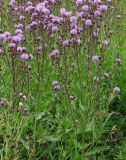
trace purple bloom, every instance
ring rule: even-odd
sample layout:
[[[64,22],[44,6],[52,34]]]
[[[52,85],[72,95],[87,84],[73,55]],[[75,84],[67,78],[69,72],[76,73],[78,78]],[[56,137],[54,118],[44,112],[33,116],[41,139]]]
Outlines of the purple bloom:
[[[95,76],[93,79],[94,82],[98,82],[99,80],[99,78]]]
[[[59,85],[55,85],[54,88],[54,89],[56,92],[60,89]]]
[[[101,0],[94,0],[94,3],[95,5],[101,3]]]
[[[82,5],[83,1],[84,0],[76,0],[76,5],[79,6],[77,5]]]
[[[71,35],[77,35],[77,30],[75,29],[73,29],[70,31]]]
[[[69,40],[64,40],[63,43],[64,46],[68,46],[69,44]]]
[[[120,91],[120,89],[117,85],[114,89],[114,93],[119,93]]]
[[[74,96],[70,96],[69,99],[71,100],[75,100],[76,97]]]
[[[56,80],[55,80],[52,82],[53,86],[58,85],[58,81]]]
[[[53,26],[52,28],[52,32],[57,32],[58,31],[58,27],[57,26]]]
[[[9,48],[15,48],[16,46],[16,44],[14,43],[9,43]]]
[[[18,46],[17,48],[17,52],[25,52],[26,50],[26,48],[24,47]]]
[[[4,34],[0,34],[0,40],[2,40],[6,37],[5,36]]]
[[[77,17],[76,16],[72,16],[71,18],[70,16],[70,22],[72,23],[76,23],[77,21]]]
[[[108,46],[109,45],[109,41],[108,40],[104,40],[104,42],[103,42],[105,46]]]
[[[51,58],[55,57],[59,55],[59,51],[56,49],[54,50],[49,54],[49,58]]]
[[[65,8],[61,8],[60,11],[61,16],[65,16],[66,12],[66,9]]]
[[[15,33],[16,35],[21,34],[24,32],[20,29],[16,29]]]
[[[18,29],[23,28],[23,24],[18,24],[16,25],[13,26]]]
[[[97,10],[97,11],[94,12],[95,17],[97,17],[101,16],[101,12]]]
[[[22,54],[21,55],[21,59],[24,60],[28,60],[29,56],[28,54],[24,53]]]
[[[25,20],[25,17],[24,16],[20,16],[19,20],[20,19],[21,20]]]
[[[7,38],[12,35],[11,34],[10,32],[5,32],[4,34],[5,38]]]
[[[107,10],[109,8],[105,5],[100,5],[100,6],[99,10],[102,11],[102,12]]]
[[[88,19],[85,21],[85,25],[88,27],[91,27],[92,25],[92,20]]]
[[[86,12],[89,10],[89,6],[88,5],[84,5],[82,8],[83,11]]]
[[[17,35],[15,36],[13,36],[12,39],[13,42],[21,42],[22,40],[21,36]]]

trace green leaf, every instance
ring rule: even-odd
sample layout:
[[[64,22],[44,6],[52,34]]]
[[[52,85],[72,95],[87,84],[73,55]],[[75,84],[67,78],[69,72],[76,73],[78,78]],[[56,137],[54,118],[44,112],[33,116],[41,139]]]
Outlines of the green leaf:
[[[45,114],[45,112],[41,112],[36,115],[36,119],[37,121],[42,119]]]

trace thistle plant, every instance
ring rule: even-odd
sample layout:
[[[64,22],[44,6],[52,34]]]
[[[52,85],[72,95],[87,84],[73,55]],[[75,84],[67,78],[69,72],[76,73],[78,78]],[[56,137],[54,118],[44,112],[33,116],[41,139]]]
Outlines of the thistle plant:
[[[68,0],[70,1],[54,0],[32,1],[22,0],[18,1],[13,0],[1,2],[0,37],[0,83],[1,90],[0,97],[1,113],[2,117],[0,121],[1,127],[1,160],[21,159],[23,160],[27,159],[32,160],[38,159],[42,160],[53,159],[61,160],[68,159],[74,160],[89,159],[97,159],[105,157],[106,149],[103,144],[103,151],[100,147],[103,135],[106,131],[106,126],[112,114],[108,111],[110,106],[116,98],[120,98],[121,89],[118,83],[122,63],[118,47],[120,41],[117,41],[116,38],[120,33],[119,27],[121,27],[121,18],[124,14],[120,6],[124,3],[113,0]],[[97,148],[96,154],[92,151]]]

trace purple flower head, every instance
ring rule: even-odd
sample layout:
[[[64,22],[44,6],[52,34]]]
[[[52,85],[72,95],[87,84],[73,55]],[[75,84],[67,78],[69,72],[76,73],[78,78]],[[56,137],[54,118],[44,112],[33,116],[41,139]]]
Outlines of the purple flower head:
[[[59,85],[55,85],[54,88],[54,89],[56,92],[59,91],[60,88]]]
[[[69,99],[71,100],[75,100],[76,97],[74,96],[70,96]]]
[[[20,29],[16,29],[15,32],[16,35],[21,34],[24,32]]]
[[[61,16],[65,16],[66,14],[66,9],[65,8],[61,8],[60,11]]]
[[[21,21],[25,20],[25,16],[20,16],[19,18]]]
[[[83,4],[83,0],[76,0],[76,5],[79,6],[77,5],[82,5]]]
[[[69,18],[70,16],[71,18],[72,13],[71,12],[67,12],[66,11],[65,16]]]
[[[49,54],[49,58],[51,58],[55,57],[59,55],[59,51],[56,49],[54,50]]]
[[[103,12],[103,11],[107,11],[108,7],[105,5],[100,5],[99,10]]]
[[[58,27],[57,26],[53,26],[52,28],[52,32],[57,32],[58,31]]]
[[[49,15],[50,14],[50,10],[43,5],[39,4],[36,6],[36,11],[39,13],[46,15]]]
[[[29,59],[29,55],[25,53],[21,54],[21,59],[24,60],[28,60]]]
[[[76,16],[72,16],[71,18],[70,16],[70,22],[73,23],[77,23],[77,17]]]
[[[99,32],[95,31],[94,30],[93,35],[96,39],[99,35]]]
[[[101,16],[101,12],[97,10],[97,11],[94,12],[94,16],[96,17],[100,17]]]
[[[10,32],[5,32],[4,34],[5,38],[7,38],[12,35],[11,34]]]
[[[31,20],[35,20],[37,18],[38,14],[39,13],[32,13],[31,18]]]
[[[70,26],[71,29],[77,29],[77,27],[76,23],[71,23]]]
[[[12,37],[12,41],[16,43],[17,42],[21,42],[22,40],[21,36],[19,35],[14,36]]]
[[[16,47],[16,44],[12,42],[10,43],[9,44],[9,48],[13,49],[14,48]]]
[[[40,52],[40,50],[41,52],[43,48],[42,47],[42,46],[37,46],[36,49],[36,51]]]
[[[31,29],[30,25],[28,25],[24,28],[27,30],[30,30]]]
[[[83,5],[82,10],[82,11],[87,12],[89,9],[89,5]]]
[[[38,23],[36,21],[32,21],[30,25],[31,28],[37,27]]]
[[[109,44],[109,41],[108,40],[104,40],[103,44],[106,46],[110,45]]]
[[[120,91],[120,89],[117,85],[114,89],[114,93],[119,93]]]
[[[85,22],[85,24],[87,27],[91,27],[92,25],[92,20],[91,19],[87,19]]]
[[[17,48],[17,52],[21,52],[22,53],[26,51],[26,48],[24,47],[18,46]]]
[[[16,1],[14,0],[10,0],[9,5],[10,7],[14,7]]]
[[[95,76],[93,79],[93,82],[98,82],[99,80],[99,78]]]
[[[35,7],[31,6],[28,6],[25,10],[26,13],[32,13],[34,11]]]
[[[82,10],[81,12],[77,12],[77,18],[80,18],[78,17],[82,18],[84,14],[84,12]]]
[[[69,40],[64,40],[63,43],[64,46],[68,46],[69,44]]]
[[[23,28],[23,24],[18,24],[13,26],[16,28],[19,29]]]
[[[5,39],[5,35],[4,34],[0,34],[0,40],[4,40]]]
[[[55,80],[52,82],[53,86],[58,85],[58,81],[56,80]]]
[[[96,5],[101,3],[101,0],[94,0],[94,4]]]
[[[77,29],[73,29],[70,31],[71,35],[77,35]]]

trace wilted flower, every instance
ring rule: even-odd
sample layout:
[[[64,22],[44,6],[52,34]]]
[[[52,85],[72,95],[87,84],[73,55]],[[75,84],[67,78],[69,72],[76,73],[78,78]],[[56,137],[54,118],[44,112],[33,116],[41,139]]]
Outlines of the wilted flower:
[[[109,41],[108,40],[104,40],[103,44],[106,46],[110,45],[109,44]]]
[[[121,63],[121,59],[120,58],[116,58],[116,63],[119,64]]]
[[[109,74],[108,73],[104,73],[104,77],[107,78],[109,78]]]
[[[94,82],[98,82],[99,80],[99,78],[95,76],[93,79]]]
[[[101,57],[96,55],[94,56],[92,56],[92,61],[96,62],[100,61]]]
[[[76,97],[71,95],[69,98],[71,100],[75,100]]]

